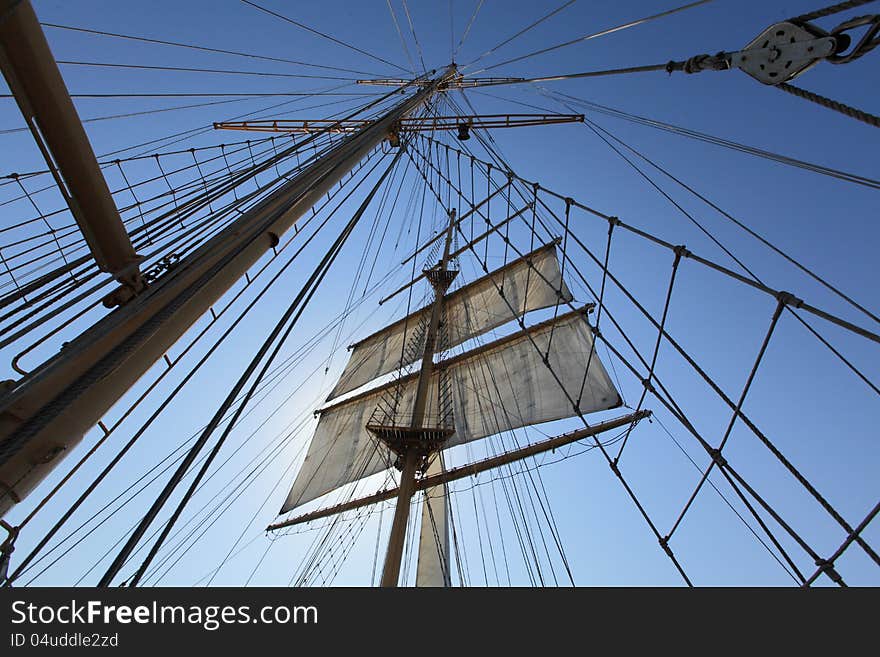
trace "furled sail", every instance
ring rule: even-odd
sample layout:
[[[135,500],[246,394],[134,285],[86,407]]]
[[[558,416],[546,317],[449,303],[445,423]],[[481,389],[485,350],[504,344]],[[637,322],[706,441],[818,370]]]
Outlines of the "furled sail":
[[[572,296],[562,279],[554,242],[545,245],[453,292],[446,298],[447,338],[445,348],[451,348],[528,312],[555,305],[560,297],[563,303],[571,301]],[[378,377],[410,364],[403,361],[404,347],[430,315],[431,309],[428,305],[355,344],[348,362],[337,384],[330,395],[331,399],[356,389]],[[504,298],[497,292],[503,288]]]
[[[437,415],[439,368],[445,368],[451,382],[455,432],[445,445],[450,447],[517,428],[574,416],[573,401],[580,397],[580,410],[585,413],[614,408],[620,404],[620,398],[597,354],[591,355],[592,335],[583,310],[576,310],[439,363],[432,381],[426,416]],[[306,457],[281,512],[286,512],[346,484],[391,467],[393,455],[365,428],[384,393],[399,385],[398,413],[402,418],[411,413],[418,375],[411,375],[323,409]],[[548,354],[549,368],[544,362],[544,354]]]
[[[442,587],[451,586],[449,538],[449,517],[446,484],[424,490],[423,497],[422,514],[415,583],[417,587]],[[426,476],[431,476],[444,472],[442,451],[431,463],[427,469]]]

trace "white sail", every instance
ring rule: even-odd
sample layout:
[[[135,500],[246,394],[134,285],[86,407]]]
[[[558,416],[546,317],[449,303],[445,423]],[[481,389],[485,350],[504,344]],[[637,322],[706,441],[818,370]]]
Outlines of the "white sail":
[[[553,306],[561,299],[564,304],[573,298],[562,279],[553,241],[449,294],[445,302],[445,309],[447,321],[445,348],[451,348],[530,311]],[[378,377],[410,364],[402,361],[405,346],[422,323],[430,317],[431,306],[421,309],[390,325],[354,345],[350,358],[337,384],[330,395],[331,399],[356,389]],[[504,298],[499,293],[499,289],[503,290]]]
[[[446,368],[450,376],[455,430],[445,447],[451,447],[508,430],[574,416],[573,402],[580,398],[580,411],[586,413],[613,408],[620,404],[620,398],[597,354],[591,354],[592,335],[583,311],[574,311],[438,364],[437,368]],[[324,409],[303,464],[281,512],[286,512],[346,484],[391,467],[393,456],[365,427],[386,392],[399,385],[401,393],[398,415],[405,418],[412,408],[417,377],[412,375],[399,381],[372,390]],[[436,415],[438,375],[436,369],[425,417]],[[549,368],[543,359],[549,347]],[[584,376],[588,359],[590,363],[585,381]]]
[[[451,585],[450,572],[449,524],[447,492],[446,485],[437,486],[424,490],[416,576],[416,587],[445,587]],[[426,476],[441,474],[444,470],[442,451],[431,463],[426,472]]]

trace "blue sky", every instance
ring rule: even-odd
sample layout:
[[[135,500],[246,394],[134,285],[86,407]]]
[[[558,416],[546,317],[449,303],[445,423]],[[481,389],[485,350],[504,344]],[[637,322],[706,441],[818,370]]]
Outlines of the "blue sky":
[[[877,191],[598,114],[587,116],[867,307],[880,308],[876,269]],[[546,93],[552,91],[876,179],[876,129],[762,85],[737,70],[694,75],[655,73],[494,88],[466,94],[480,113],[529,112],[516,101],[568,113]],[[851,524],[857,524],[877,501],[876,395],[787,313],[781,319],[744,409]],[[402,72],[233,0],[143,3],[85,1],[33,3],[41,21],[247,52],[398,77]],[[731,268],[737,265],[587,127],[574,124],[494,132],[498,149],[518,174]],[[596,450],[539,469],[575,581],[579,585],[679,585],[680,578]],[[493,76],[537,76],[649,64],[739,48],[770,24],[819,7],[820,2],[715,2],[484,73]],[[253,584],[285,585],[306,555],[316,531],[271,539],[262,535],[285,495],[311,427],[306,424],[223,514],[198,543],[160,581],[191,586],[220,563],[241,532],[246,549],[227,561],[212,584],[242,585],[259,562]],[[768,326],[775,301],[687,260],[680,268],[666,326],[732,398],[737,398]],[[333,234],[324,234],[270,294],[123,463],[76,518],[83,521],[206,421],[288,300],[306,278]],[[373,295],[310,354],[297,358],[290,375],[234,434],[223,457],[240,446],[222,473],[192,502],[191,513],[220,495],[221,484],[296,418],[320,405],[344,364],[346,345],[400,314],[400,303],[378,307]],[[787,585],[792,581],[713,490],[702,491],[671,543],[693,582],[703,585]],[[650,395],[644,406],[657,411],[657,422],[638,425],[621,460],[621,468],[659,527],[669,528],[700,476],[661,427],[666,426],[701,467],[707,456]],[[234,75],[61,66],[71,93],[286,93],[326,89],[346,82]],[[496,583],[495,568],[482,569],[488,550],[507,551],[513,584],[530,583],[499,483],[464,481],[453,496],[468,583]],[[764,281],[876,332],[878,327],[649,166],[645,171]],[[834,551],[845,535],[740,423],[735,425],[725,455],[824,556]],[[45,28],[58,60],[322,74],[318,69]],[[408,60],[384,2],[286,3],[266,0],[265,6],[404,67]],[[658,0],[578,2],[480,62],[488,65],[671,8]],[[85,124],[98,154],[258,110],[286,100],[277,96]],[[408,2],[418,43],[412,38],[400,3],[393,2],[412,57],[436,68],[449,64],[451,44],[458,46],[476,2]],[[616,234],[609,267],[656,317],[662,310],[672,255],[634,236]],[[376,212],[354,234],[282,356],[292,355],[343,309]],[[731,414],[667,345],[660,347],[657,372],[712,444],[719,441]],[[154,483],[36,580],[38,584],[73,584],[127,530],[158,488]],[[485,1],[456,59],[465,64],[559,5],[550,3]],[[877,114],[880,105],[872,54],[844,67],[821,63],[796,81],[798,85]],[[339,541],[353,548],[332,583],[367,586],[377,546],[380,566],[384,546],[376,513]],[[387,231],[402,238],[367,257],[376,259],[376,281],[415,247],[408,177]],[[812,317],[808,322],[876,383],[880,378],[877,345]],[[92,118],[226,98],[113,99],[77,99],[80,117]],[[43,168],[38,153],[27,133],[2,134],[2,173]],[[616,290],[610,288],[606,301],[644,354],[649,354],[657,335]],[[838,563],[842,576],[852,584],[880,585],[877,567],[855,546]],[[607,225],[585,213],[575,213],[573,230],[595,253],[603,254]],[[20,537],[16,557],[23,556],[71,498],[55,499]],[[199,147],[242,139],[242,134],[209,131],[168,148]],[[332,97],[350,104],[302,112],[292,103],[277,118],[318,118],[365,100]],[[78,492],[111,456],[113,443],[71,483],[69,495]],[[634,406],[640,392],[639,383],[616,362],[623,397]],[[4,127],[24,125],[12,99],[0,99]],[[582,252],[571,252],[596,288],[602,275]],[[481,443],[450,455],[456,464],[487,453]],[[789,538],[782,541],[807,574],[814,566]],[[561,422],[517,438],[536,439],[577,425]],[[0,223],[17,221],[23,205],[0,206]],[[743,509],[717,472],[711,479],[739,512]],[[123,426],[122,441],[149,413],[141,408]],[[462,280],[474,280],[477,262],[462,257]],[[583,283],[569,279],[579,301],[593,300]],[[529,244],[524,225],[511,233],[523,251]],[[502,245],[493,241],[490,262],[503,264]],[[361,192],[346,205],[337,227],[361,200]],[[863,535],[876,545],[880,530],[875,522]],[[93,584],[104,570],[99,565],[81,581]],[[552,555],[553,571],[565,583],[558,555]],[[820,22],[827,30],[853,13]],[[250,438],[249,433],[277,407],[278,411]],[[119,418],[125,402],[107,414]],[[541,573],[552,583],[546,558]]]

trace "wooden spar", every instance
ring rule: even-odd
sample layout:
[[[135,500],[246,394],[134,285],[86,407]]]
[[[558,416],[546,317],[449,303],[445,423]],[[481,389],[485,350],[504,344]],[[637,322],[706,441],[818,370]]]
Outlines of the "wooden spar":
[[[589,303],[560,314],[554,318],[550,318],[541,322],[483,344],[464,352],[437,362],[436,369],[448,368],[499,348],[511,342],[544,329],[563,322],[576,315],[586,315],[594,310],[595,303]],[[414,372],[339,401],[318,409],[315,414],[325,413],[381,393],[402,383],[408,382],[419,376],[419,372]]]
[[[510,261],[501,267],[485,274],[481,277],[460,287],[449,296],[448,302],[454,297],[465,295],[471,290],[482,283],[489,277],[511,269],[527,258],[533,258],[549,248],[558,244],[561,241],[557,238],[516,259]],[[356,348],[379,335],[394,328],[408,324],[426,310],[426,306],[416,310],[396,321],[383,327],[369,335],[348,346],[350,350]]]
[[[434,353],[448,285],[446,275],[448,268],[456,215],[454,208],[449,214],[449,221],[443,253],[438,269],[441,281],[434,285],[435,298],[428,332],[426,337],[419,374],[410,427],[414,430],[424,429],[425,413],[430,386],[434,371]],[[415,490],[417,468],[426,454],[415,445],[410,445],[403,456],[403,464],[398,492],[398,498],[382,575],[381,587],[396,587],[398,584],[411,498]]]
[[[0,67],[30,131],[100,270],[107,272],[131,288],[130,295],[140,292],[144,287],[138,267],[141,258],[136,254],[78,115],[30,2],[3,0],[0,4]]]
[[[490,114],[478,115],[407,117],[400,120],[397,130],[411,132],[434,132],[440,130],[454,130],[465,124],[468,128],[487,129],[527,127],[568,123],[580,123],[584,121],[584,114]],[[338,133],[346,133],[355,132],[370,124],[370,120],[351,119],[340,121],[329,119],[293,119],[287,120],[270,119],[266,120],[214,122],[214,129],[297,134],[309,134],[326,128]],[[400,81],[401,85],[409,81]]]
[[[413,493],[477,474],[497,467],[564,446],[582,439],[637,422],[651,415],[651,411],[644,410],[599,423],[590,427],[577,430],[531,445],[466,465],[450,469],[441,474],[416,480]],[[398,495],[398,488],[393,488],[380,491],[369,496],[305,514],[268,526],[266,531],[273,531],[319,519],[392,499]]]
[[[480,235],[476,237],[465,246],[460,248],[451,254],[452,259],[457,257],[484,239],[498,231],[514,219],[522,215],[523,213],[532,208],[532,204],[528,204],[519,210]],[[425,274],[423,273],[379,301],[379,305],[382,305],[424,278]],[[551,243],[556,244],[560,241],[558,238]],[[511,261],[511,264],[517,261]]]

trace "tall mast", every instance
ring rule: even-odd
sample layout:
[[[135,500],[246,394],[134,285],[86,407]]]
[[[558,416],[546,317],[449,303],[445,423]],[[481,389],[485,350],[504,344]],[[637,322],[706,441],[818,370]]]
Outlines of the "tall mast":
[[[0,400],[0,516],[21,500],[61,461],[60,455],[69,452],[133,384],[260,259],[298,219],[392,132],[397,123],[429,101],[442,84],[456,73],[452,65],[438,75],[419,84],[419,89],[366,127],[361,128],[243,214],[239,219],[195,250],[161,281],[71,341],[65,349],[19,382]]]
[[[458,271],[448,269],[456,214],[454,209],[449,212],[449,220],[442,259],[437,266],[426,272],[435,294],[428,331],[425,340],[410,426],[410,438],[402,443],[403,450],[397,449],[402,465],[398,497],[386,555],[381,583],[382,587],[396,587],[398,582],[411,500],[415,487],[416,470],[434,449],[433,441],[427,438],[437,430],[425,426],[425,413],[430,385],[434,372],[434,353],[447,290]]]

